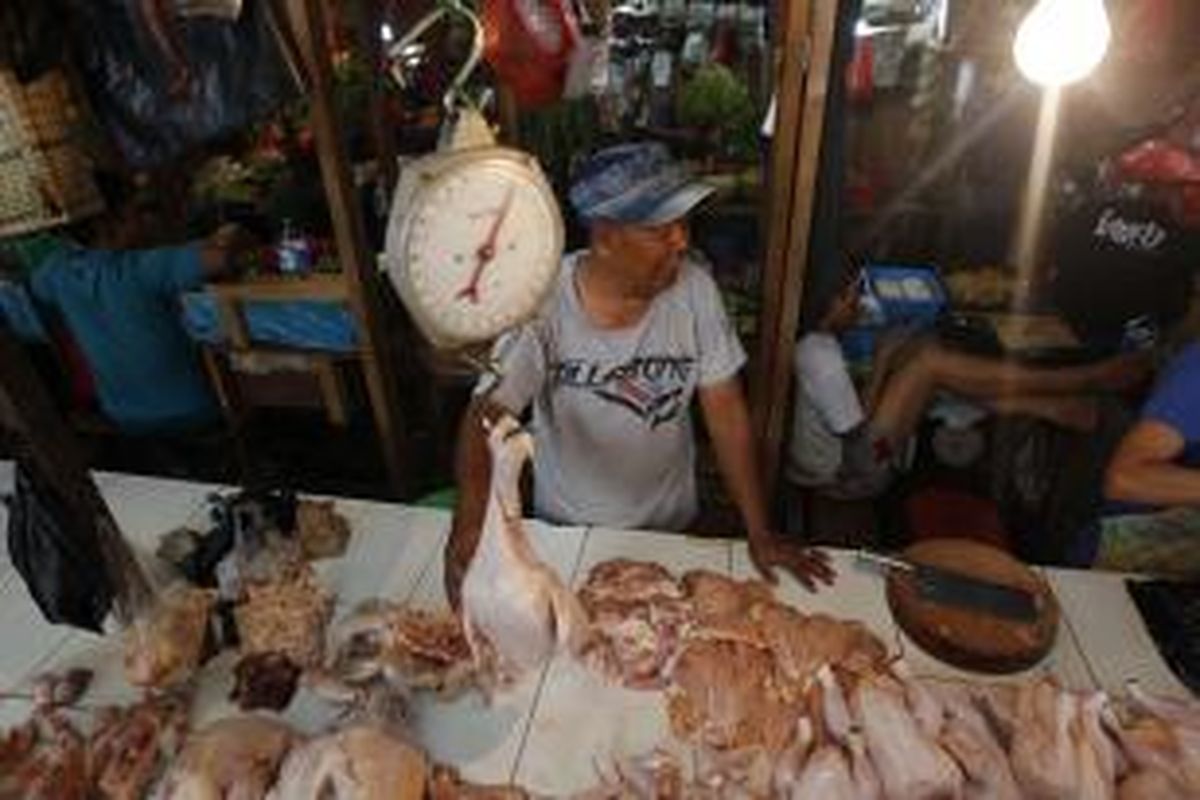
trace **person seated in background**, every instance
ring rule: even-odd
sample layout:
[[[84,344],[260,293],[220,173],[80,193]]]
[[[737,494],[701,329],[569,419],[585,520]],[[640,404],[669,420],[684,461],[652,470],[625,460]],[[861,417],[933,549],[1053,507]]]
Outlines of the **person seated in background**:
[[[1144,380],[1150,360],[1140,352],[1071,367],[1031,367],[1003,358],[962,353],[939,342],[934,336],[897,336],[881,343],[873,359],[869,384],[861,394],[855,387],[837,336],[855,325],[859,312],[861,277],[856,266],[844,269],[814,329],[800,338],[793,353],[798,386],[787,475],[791,483],[840,499],[863,499],[880,495],[890,486],[901,454],[936,394],[943,390],[978,403],[999,414],[1027,414],[1070,429],[1087,430],[1096,424],[1097,412],[1093,394],[1126,390]]]
[[[744,394],[738,375],[747,358],[724,310],[716,283],[690,249],[686,217],[713,189],[689,177],[660,144],[642,143],[612,147],[592,155],[577,172],[569,194],[572,207],[589,230],[589,249],[565,257],[557,284],[536,319],[500,338],[494,350],[500,373],[495,382],[483,381],[460,427],[457,459],[458,501],[445,554],[445,586],[452,603],[479,540],[490,478],[490,462],[484,436],[485,422],[505,413],[520,415],[531,405],[536,446],[533,466],[535,515],[559,524],[685,531],[698,515],[692,403],[697,400],[728,492],[742,516],[753,564],[769,579],[776,567],[786,569],[810,587],[833,576],[824,555],[778,536],[770,528]]]
[[[250,242],[248,234],[238,225],[225,225],[206,238],[180,245],[143,249],[156,222],[152,203],[112,190],[109,213],[95,222],[88,246],[70,245],[46,257],[27,278],[34,301],[64,324],[81,351],[94,381],[100,410],[123,432],[134,434],[181,433],[204,426],[218,418],[218,407],[200,363],[197,347],[185,331],[179,317],[179,295],[231,270],[234,254]]]
[[[1191,342],[1170,361],[1144,405],[1139,420],[1124,434],[1108,466],[1105,478],[1105,495],[1118,506],[1101,521],[1094,566],[1101,568],[1195,577],[1200,576],[1200,342]]]

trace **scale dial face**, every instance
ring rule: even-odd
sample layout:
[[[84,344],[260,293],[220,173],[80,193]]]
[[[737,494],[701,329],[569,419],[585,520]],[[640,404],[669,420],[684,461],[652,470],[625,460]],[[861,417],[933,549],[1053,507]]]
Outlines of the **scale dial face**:
[[[539,171],[517,159],[500,157],[469,161],[437,174],[416,194],[406,230],[404,253],[413,300],[443,333],[443,338],[466,342],[484,341],[534,314],[558,272],[563,236],[557,203]]]

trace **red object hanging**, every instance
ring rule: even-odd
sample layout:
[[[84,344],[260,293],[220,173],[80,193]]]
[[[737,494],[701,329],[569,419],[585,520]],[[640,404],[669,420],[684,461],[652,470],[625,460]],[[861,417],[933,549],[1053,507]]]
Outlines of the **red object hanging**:
[[[518,105],[528,108],[552,103],[562,96],[571,55],[579,41],[578,26],[570,6],[563,0],[483,0],[481,17],[485,36],[484,57],[500,80],[511,89]]]
[[[850,102],[857,104],[867,104],[872,100],[874,89],[874,44],[871,37],[855,37],[852,59],[847,66],[846,80]]]

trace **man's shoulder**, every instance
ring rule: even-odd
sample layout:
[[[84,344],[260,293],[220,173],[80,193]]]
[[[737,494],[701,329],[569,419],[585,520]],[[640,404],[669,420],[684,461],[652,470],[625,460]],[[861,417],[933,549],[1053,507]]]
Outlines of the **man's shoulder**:
[[[694,290],[715,294],[719,293],[718,285],[712,274],[712,265],[703,255],[695,251],[691,251],[683,258],[679,278],[679,283]]]

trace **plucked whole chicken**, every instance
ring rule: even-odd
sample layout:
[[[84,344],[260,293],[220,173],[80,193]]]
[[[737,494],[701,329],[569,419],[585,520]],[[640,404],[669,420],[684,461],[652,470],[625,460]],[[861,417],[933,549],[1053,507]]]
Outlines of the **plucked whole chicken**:
[[[429,769],[425,756],[418,750],[378,726],[363,724],[319,737],[293,749],[281,767],[278,781],[267,800],[419,800],[424,797]]]
[[[505,415],[491,427],[487,440],[492,462],[491,483],[480,540],[462,583],[462,609],[464,630],[477,666],[479,681],[486,692],[512,684],[521,675],[547,660],[561,646],[578,655],[587,641],[588,620],[576,597],[564,586],[559,576],[537,557],[523,524],[519,482],[524,465],[532,456],[534,440],[512,417]]]
[[[227,797],[242,800],[257,800],[263,797],[275,781],[280,764],[297,738],[295,733],[284,723],[264,717],[251,715],[221,719],[188,737],[186,744],[156,794],[157,800],[222,800]]]

